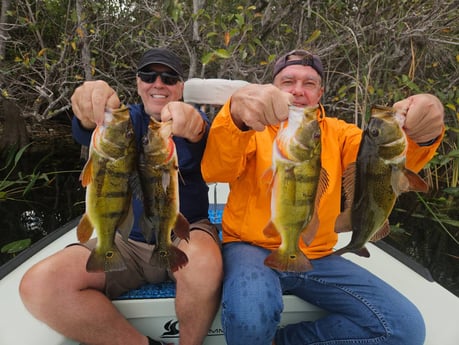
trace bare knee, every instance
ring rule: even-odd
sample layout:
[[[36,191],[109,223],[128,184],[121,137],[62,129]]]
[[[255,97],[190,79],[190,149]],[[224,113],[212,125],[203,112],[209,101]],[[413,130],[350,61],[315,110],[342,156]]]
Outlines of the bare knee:
[[[189,259],[188,264],[173,274],[177,282],[177,296],[180,300],[184,295],[190,295],[200,299],[218,299],[220,295],[223,276],[223,268],[220,248],[213,238],[205,232],[199,231],[192,231],[189,243],[182,241],[180,244],[180,248],[185,251]]]
[[[103,289],[105,282],[105,278],[104,274],[88,274],[86,271],[86,262],[89,255],[89,250],[80,246],[72,246],[64,249],[32,266],[25,274],[22,279],[19,286],[19,294],[26,308],[34,314],[38,313],[41,309],[59,300],[59,296],[67,296],[87,288]]]
[[[26,272],[21,281],[19,287],[19,293],[22,300],[27,309],[32,312],[39,309],[48,302],[48,296],[53,296],[56,286],[52,281],[52,277],[48,268],[48,261],[45,260],[36,264]]]
[[[216,283],[220,283],[223,276],[223,268],[221,251],[219,246],[211,236],[205,232],[201,231],[192,231],[189,243],[182,241],[180,244],[180,248],[185,251],[189,259],[188,263],[181,272],[177,272],[178,275],[185,275],[188,273],[193,276],[202,275],[209,277],[206,280],[208,284],[210,279]]]

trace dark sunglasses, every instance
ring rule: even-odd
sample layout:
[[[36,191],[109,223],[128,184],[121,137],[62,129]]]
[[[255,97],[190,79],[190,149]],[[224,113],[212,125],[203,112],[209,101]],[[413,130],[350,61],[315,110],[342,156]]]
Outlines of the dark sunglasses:
[[[175,75],[167,72],[146,72],[140,71],[136,73],[142,81],[150,84],[155,82],[158,76],[159,76],[162,82],[167,85],[173,85],[177,84],[177,82],[181,81],[181,77],[179,75]]]

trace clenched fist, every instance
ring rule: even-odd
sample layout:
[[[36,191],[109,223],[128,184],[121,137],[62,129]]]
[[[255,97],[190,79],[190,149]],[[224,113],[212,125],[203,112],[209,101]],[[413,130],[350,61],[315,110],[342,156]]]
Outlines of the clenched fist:
[[[173,135],[185,138],[192,142],[196,142],[200,140],[206,129],[206,123],[199,113],[192,105],[177,101],[173,101],[164,106],[161,112],[161,121],[165,122],[171,120],[172,120],[172,133]]]
[[[404,125],[404,129],[408,136],[414,141],[418,143],[426,143],[440,136],[443,130],[444,124],[444,109],[442,104],[438,98],[430,94],[417,94],[395,103],[393,107],[398,113],[405,116],[406,118]]]
[[[238,128],[242,130],[252,129],[258,131],[263,131],[266,125],[276,124],[287,119],[289,110],[288,107],[293,97],[292,95],[279,89],[276,86],[269,84],[264,85],[250,84],[235,91],[231,98],[231,107],[230,109],[233,121]]]

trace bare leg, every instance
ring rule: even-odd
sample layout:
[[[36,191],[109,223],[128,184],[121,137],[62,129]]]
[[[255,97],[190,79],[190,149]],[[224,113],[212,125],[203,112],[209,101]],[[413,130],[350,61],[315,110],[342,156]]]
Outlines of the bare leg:
[[[147,338],[138,332],[118,311],[107,297],[102,293],[105,282],[105,273],[86,273],[86,262],[89,256],[89,250],[81,246],[71,246],[49,257],[35,265],[24,275],[20,285],[20,294],[24,304],[31,314],[68,338],[90,345],[118,344],[123,345],[133,344],[138,345],[148,345]]]
[[[176,313],[179,321],[180,335],[180,345],[201,345],[203,342],[213,321],[220,304],[221,292],[221,286],[223,274],[221,251],[218,245],[210,235],[203,231],[195,230],[190,233],[190,240],[188,244],[185,240],[180,242],[179,247],[187,254],[189,261],[187,265],[183,268],[174,273],[177,282],[176,289]]]

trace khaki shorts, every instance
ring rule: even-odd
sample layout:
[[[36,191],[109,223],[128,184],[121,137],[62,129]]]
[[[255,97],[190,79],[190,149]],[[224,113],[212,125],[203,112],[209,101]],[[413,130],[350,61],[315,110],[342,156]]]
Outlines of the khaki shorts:
[[[152,252],[155,246],[142,242],[132,240],[124,241],[119,233],[116,233],[115,242],[121,253],[127,267],[127,270],[108,272],[106,274],[106,279],[105,294],[111,299],[115,298],[129,290],[137,288],[147,283],[158,283],[173,279],[171,272],[154,264],[150,263]],[[190,231],[199,230],[207,232],[220,246],[220,241],[217,228],[205,218],[197,222],[190,224]],[[86,243],[76,243],[71,245],[81,245],[91,250],[96,246],[97,239],[94,238]],[[173,242],[176,246],[182,240],[176,237]]]

